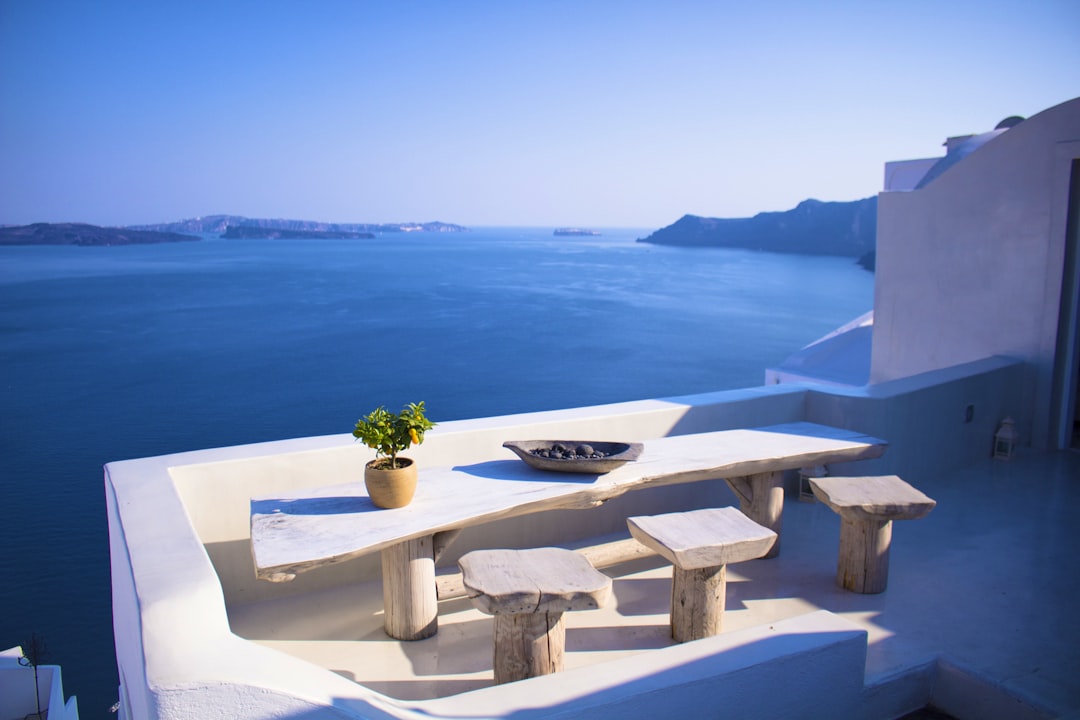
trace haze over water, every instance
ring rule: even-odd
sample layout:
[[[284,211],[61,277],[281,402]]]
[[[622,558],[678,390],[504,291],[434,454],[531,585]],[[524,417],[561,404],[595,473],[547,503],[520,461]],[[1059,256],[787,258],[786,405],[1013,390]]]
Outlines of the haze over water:
[[[105,462],[188,450],[349,431],[358,416],[381,404],[396,408],[423,399],[436,422],[761,385],[764,369],[872,307],[873,275],[846,258],[767,254],[741,250],[668,248],[633,242],[648,230],[603,231],[602,237],[553,237],[550,229],[480,229],[467,233],[385,235],[373,240],[220,241],[125,247],[0,247],[0,343],[4,509],[0,561],[0,637],[10,646],[37,632],[48,641],[51,662],[62,664],[66,694],[77,694],[83,720],[103,718],[116,697],[102,466]]]

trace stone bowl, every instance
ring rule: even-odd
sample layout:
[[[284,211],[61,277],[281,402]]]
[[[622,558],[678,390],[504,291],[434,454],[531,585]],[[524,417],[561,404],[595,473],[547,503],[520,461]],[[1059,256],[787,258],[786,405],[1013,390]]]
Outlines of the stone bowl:
[[[505,441],[502,446],[509,449],[530,466],[537,469],[558,472],[600,474],[606,473],[638,458],[643,448],[641,443],[570,440],[533,440],[531,441]],[[546,457],[533,452],[539,450],[552,451],[557,445],[574,451],[584,445],[589,446],[603,457]]]

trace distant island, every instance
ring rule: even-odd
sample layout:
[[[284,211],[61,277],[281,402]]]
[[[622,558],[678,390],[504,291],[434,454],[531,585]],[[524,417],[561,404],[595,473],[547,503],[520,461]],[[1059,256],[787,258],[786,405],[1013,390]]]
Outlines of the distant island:
[[[559,228],[554,230],[554,236],[599,236],[602,234],[592,230],[576,228]]]
[[[0,245],[65,245],[88,246],[110,246],[195,241],[201,239],[193,235],[167,231],[139,230],[124,228],[108,228],[79,223],[36,223],[28,225],[0,227]]]
[[[368,232],[333,231],[302,230],[280,229],[241,225],[227,227],[225,232],[219,237],[226,239],[372,239],[376,237],[374,233]]]
[[[721,219],[687,215],[637,242],[682,246],[743,248],[774,252],[856,257],[862,266],[872,270],[876,236],[877,197],[848,202],[824,202],[812,199],[805,200],[792,210],[780,212],[763,212],[749,218]]]
[[[224,233],[233,228],[257,228],[279,231],[328,233],[319,237],[332,238],[343,238],[354,237],[354,233],[437,232],[468,232],[467,227],[442,222],[365,224],[361,223],[329,223],[313,221],[282,219],[260,219],[229,215],[211,215],[162,224],[132,226],[137,229],[189,233]],[[301,237],[295,235],[273,237]]]
[[[119,227],[104,227],[81,223],[37,223],[21,226],[0,226],[0,245],[57,245],[102,246],[201,241],[200,234],[220,233],[222,238],[269,239],[281,238],[304,239],[368,239],[376,237],[376,233],[427,232],[467,232],[467,227],[439,222],[379,224],[339,224],[277,219],[256,219],[227,215],[216,215],[168,223]]]

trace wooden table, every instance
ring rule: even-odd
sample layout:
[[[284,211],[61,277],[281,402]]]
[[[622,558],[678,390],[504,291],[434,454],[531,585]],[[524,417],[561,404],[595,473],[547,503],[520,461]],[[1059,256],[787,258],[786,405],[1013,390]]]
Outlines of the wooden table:
[[[251,500],[251,537],[256,576],[269,581],[290,581],[298,573],[381,550],[383,559],[385,625],[388,635],[400,639],[418,639],[432,635],[438,627],[434,564],[442,538],[467,526],[545,510],[591,508],[635,489],[723,478],[733,487],[747,516],[779,534],[783,501],[782,472],[796,468],[879,457],[888,446],[883,440],[845,430],[803,422],[765,427],[673,436],[645,441],[640,459],[603,475],[575,475],[534,470],[516,457],[463,466],[422,469],[416,495],[410,506],[389,510],[375,508],[359,481]]]

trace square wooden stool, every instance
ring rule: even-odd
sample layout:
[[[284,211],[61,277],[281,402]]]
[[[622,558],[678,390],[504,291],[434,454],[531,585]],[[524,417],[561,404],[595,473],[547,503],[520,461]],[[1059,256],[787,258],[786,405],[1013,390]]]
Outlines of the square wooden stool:
[[[775,532],[758,524],[733,506],[628,518],[627,522],[632,536],[674,564],[670,620],[673,640],[684,642],[703,638],[720,633],[726,602],[726,565],[762,557],[767,553],[777,539]]]
[[[493,661],[495,683],[499,684],[557,672],[563,669],[565,637],[564,612],[594,609],[604,606],[611,597],[612,579],[595,569],[583,555],[563,548],[537,548],[520,550],[504,549],[478,550],[467,553],[459,559],[465,589],[475,608],[495,617]]]
[[[841,517],[841,528],[836,582],[840,587],[857,593],[872,594],[883,592],[887,586],[892,527],[892,520],[919,519],[935,508],[936,502],[898,477],[891,476],[810,478],[809,482],[816,497]]]

